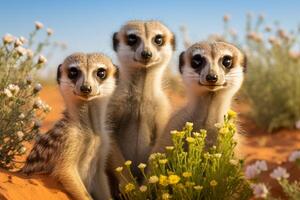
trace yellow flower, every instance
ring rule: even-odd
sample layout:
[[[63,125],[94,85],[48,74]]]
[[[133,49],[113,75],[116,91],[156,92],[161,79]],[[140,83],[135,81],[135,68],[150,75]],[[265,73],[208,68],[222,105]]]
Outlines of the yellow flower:
[[[193,176],[192,175],[192,173],[190,172],[183,172],[182,176],[186,178]]]
[[[161,164],[165,164],[169,161],[166,159],[160,159],[159,162]]]
[[[151,155],[150,153],[149,160],[153,160],[157,157],[157,153],[152,153]]]
[[[176,185],[179,189],[184,189],[184,185],[181,183],[180,183]]]
[[[224,135],[228,133],[229,131],[230,130],[226,127],[224,127],[220,129],[219,132],[220,134]]]
[[[139,190],[142,192],[146,192],[147,190],[147,186],[143,185],[141,186],[140,186]]]
[[[159,178],[156,176],[150,176],[149,179],[149,183],[155,183],[159,181]]]
[[[238,164],[238,160],[232,159],[228,162],[233,165],[237,165]]]
[[[130,192],[135,189],[135,185],[131,183],[128,183],[125,187],[125,191],[126,193]]]
[[[165,146],[166,150],[168,150],[172,151],[174,148],[174,146],[166,146],[166,148]]]
[[[122,173],[123,168],[124,167],[117,167],[115,170],[120,173],[121,171]]]
[[[142,163],[141,162],[138,166],[139,169],[144,169],[146,166],[146,164]]]
[[[170,197],[172,196],[168,193],[163,193],[162,195],[162,199],[165,200],[172,198]]]
[[[228,112],[228,116],[231,120],[232,119],[236,118],[237,114],[236,112],[230,109]]]
[[[192,187],[196,184],[193,182],[188,181],[185,183],[186,187]]]
[[[210,185],[213,187],[217,186],[217,184],[218,184],[216,180],[212,180],[211,182],[210,180]]]
[[[178,131],[177,130],[173,130],[169,133],[172,135],[176,135]]]
[[[168,178],[169,184],[176,184],[180,181],[180,177],[176,175],[170,175]]]
[[[195,142],[195,138],[191,137],[187,137],[186,140],[188,143],[194,143]]]
[[[129,167],[132,163],[132,161],[128,160],[125,162],[125,166]]]
[[[159,184],[163,186],[167,186],[168,184],[168,177],[163,175],[160,175],[159,180]]]
[[[203,189],[203,186],[197,185],[193,187],[195,188],[193,189],[197,190],[198,190],[198,191]]]

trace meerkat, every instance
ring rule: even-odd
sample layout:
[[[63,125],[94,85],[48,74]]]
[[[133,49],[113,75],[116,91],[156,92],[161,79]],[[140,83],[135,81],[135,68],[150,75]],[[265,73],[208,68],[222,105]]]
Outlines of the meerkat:
[[[246,57],[236,46],[223,42],[200,42],[193,45],[180,54],[179,63],[179,70],[186,88],[187,94],[187,104],[182,108],[175,112],[170,119],[166,127],[162,136],[153,149],[153,152],[164,152],[166,146],[172,145],[171,136],[170,132],[173,130],[181,130],[186,122],[192,122],[194,125],[194,130],[206,129],[208,131],[207,136],[207,146],[211,146],[215,144],[217,135],[217,129],[215,126],[216,123],[222,123],[231,105],[234,96],[240,88],[244,79],[244,74],[246,67]]]
[[[149,154],[157,138],[163,130],[169,118],[170,108],[169,100],[162,88],[162,77],[175,49],[175,38],[173,33],[164,25],[158,21],[129,21],[117,32],[113,36],[113,47],[117,54],[119,62],[119,76],[118,85],[109,104],[108,111],[108,125],[109,129],[116,140],[126,160],[131,160],[133,164],[133,174],[136,175],[139,173],[137,166],[138,164],[147,162]]]
[[[99,53],[86,54],[82,53],[76,53],[67,57],[57,70],[57,80],[59,88],[65,102],[66,108],[62,119],[57,122],[51,130],[40,136],[28,157],[24,166],[21,171],[27,174],[48,174],[56,178],[64,187],[69,194],[75,199],[81,200],[100,199],[106,200],[111,198],[109,186],[105,171],[107,155],[109,152],[110,140],[104,125],[106,109],[109,98],[114,91],[116,80],[115,76],[116,72],[116,68],[109,58]]]

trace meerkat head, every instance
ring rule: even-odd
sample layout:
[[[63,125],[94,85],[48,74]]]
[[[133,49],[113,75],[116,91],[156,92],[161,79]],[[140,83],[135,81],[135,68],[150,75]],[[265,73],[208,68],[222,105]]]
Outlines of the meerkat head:
[[[118,58],[122,64],[131,67],[148,67],[160,65],[167,64],[171,58],[172,54],[175,49],[175,38],[173,33],[164,25],[158,21],[129,21],[121,28],[119,32],[114,33],[113,38],[113,47],[117,54]]]
[[[80,53],[74,53],[66,58],[62,64],[60,64],[57,70],[57,80],[62,94],[64,98],[68,100],[72,99],[88,101],[95,98],[109,96],[114,90],[115,86],[117,69],[109,58],[101,54],[97,53],[88,54]]]
[[[230,90],[236,92],[240,88],[244,78],[244,74],[246,67],[246,58],[244,54],[235,46],[225,42],[201,42],[195,44],[190,47],[184,52],[181,53],[179,60],[179,70],[182,75],[184,81],[186,85],[190,88],[198,91],[198,92],[209,91]]]

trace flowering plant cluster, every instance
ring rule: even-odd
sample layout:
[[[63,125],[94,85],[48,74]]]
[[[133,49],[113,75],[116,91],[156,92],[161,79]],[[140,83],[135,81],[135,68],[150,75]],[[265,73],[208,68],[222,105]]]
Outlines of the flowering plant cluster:
[[[33,40],[38,31],[43,28],[43,24],[36,22],[35,29],[30,35],[29,39],[22,37],[17,37],[7,34],[1,39],[3,43],[0,47],[0,131],[0,167],[11,169],[15,168],[17,163],[16,157],[25,153],[26,151],[25,143],[33,139],[39,131],[39,128],[44,114],[50,111],[50,107],[38,98],[38,94],[42,88],[41,84],[37,83],[34,78],[36,71],[42,67],[47,61],[45,57],[41,53],[44,47],[48,45],[48,38],[52,35],[53,31],[50,29],[47,30],[47,35],[45,41],[35,45],[36,50],[31,50],[34,44]]]
[[[254,164],[250,165],[249,164],[246,168],[245,174],[247,179],[248,179],[252,182],[251,187],[253,190],[253,194],[255,198],[264,199],[275,199],[270,192],[268,187],[264,183],[258,182],[258,178],[261,172],[269,170],[266,162],[264,161],[256,161]],[[269,174],[271,178],[277,180],[279,184],[282,188],[285,194],[289,199],[296,200],[300,199],[300,185],[299,181],[289,182],[288,177],[289,179],[290,175],[287,170],[287,169],[281,166],[279,166],[276,168]],[[289,162],[294,162],[295,164],[299,165],[300,159],[300,151],[298,150],[293,152],[292,152],[288,159]]]
[[[280,128],[295,128],[300,129],[300,81],[298,77],[300,76],[300,55],[298,38],[300,34],[300,26],[295,30],[289,32],[283,29],[279,23],[276,23],[272,26],[268,25],[263,15],[259,16],[256,20],[251,14],[247,14],[247,18],[245,34],[241,36],[229,26],[230,19],[229,16],[224,17],[225,25],[225,32],[222,38],[242,47],[247,55],[248,66],[247,69],[249,75],[246,78],[243,90],[247,97],[251,105],[253,117],[257,124],[271,132],[275,131]]]
[[[218,124],[219,133],[216,146],[210,148],[206,147],[205,142],[206,134],[210,134],[203,130],[199,132],[193,132],[193,123],[187,123],[182,131],[171,131],[172,136],[173,146],[166,146],[166,153],[155,153],[150,156],[148,165],[141,163],[138,167],[143,175],[145,180],[140,186],[136,180],[131,174],[130,180],[127,180],[124,175],[124,170],[128,170],[130,175],[131,161],[127,161],[123,167],[118,167],[116,170],[127,184],[120,186],[122,200],[123,199],[202,199],[248,199],[251,195],[250,183],[246,180],[242,172],[243,162],[234,156],[234,148],[237,144],[233,139],[236,129],[234,122],[236,114],[231,110],[225,118],[224,124]]]

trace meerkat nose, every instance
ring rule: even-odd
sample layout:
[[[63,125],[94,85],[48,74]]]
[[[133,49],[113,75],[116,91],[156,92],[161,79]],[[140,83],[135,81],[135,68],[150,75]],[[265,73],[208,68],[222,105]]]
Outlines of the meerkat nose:
[[[217,82],[218,78],[218,75],[216,74],[208,74],[206,77],[206,81],[210,83],[214,83]]]
[[[147,50],[143,50],[141,53],[142,58],[146,60],[150,59],[152,56],[152,52]]]
[[[80,87],[80,91],[85,94],[90,94],[92,90],[92,87],[87,85],[83,85]]]

